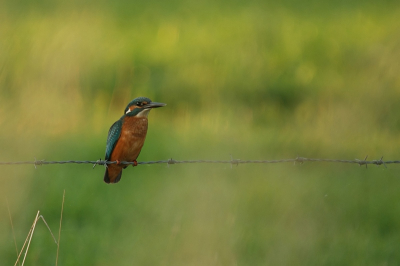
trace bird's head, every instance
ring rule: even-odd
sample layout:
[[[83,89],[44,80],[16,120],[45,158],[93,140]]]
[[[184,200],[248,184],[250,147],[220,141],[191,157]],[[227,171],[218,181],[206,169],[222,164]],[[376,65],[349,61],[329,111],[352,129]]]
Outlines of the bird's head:
[[[128,116],[147,117],[149,112],[152,108],[156,108],[166,106],[166,104],[165,103],[161,103],[153,102],[148,98],[144,97],[138,97],[133,100],[129,103],[125,109],[124,113]]]

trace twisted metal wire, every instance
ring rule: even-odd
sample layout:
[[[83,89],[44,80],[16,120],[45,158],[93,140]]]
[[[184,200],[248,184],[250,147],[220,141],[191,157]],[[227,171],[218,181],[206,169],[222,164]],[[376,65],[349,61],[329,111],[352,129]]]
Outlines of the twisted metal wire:
[[[203,163],[217,163],[234,165],[245,164],[260,164],[283,163],[290,163],[319,162],[338,163],[342,163],[357,164],[361,166],[364,165],[366,166],[370,164],[378,165],[383,165],[387,168],[386,164],[399,164],[400,160],[388,161],[383,161],[383,156],[378,160],[373,160],[367,161],[368,155],[363,160],[357,159],[352,160],[330,159],[307,158],[303,157],[297,157],[293,159],[267,160],[245,160],[235,159],[231,158],[231,160],[175,160],[173,159],[154,161],[137,162],[137,165],[158,164],[180,164]],[[6,162],[0,162],[0,165],[19,165],[32,164],[36,167],[36,166],[52,164],[92,164],[93,168],[97,165],[102,165],[106,167],[110,164],[117,164],[117,161],[109,161],[98,159],[100,160],[92,161],[87,160],[85,161],[70,160],[66,161],[54,161],[36,160],[34,161],[28,161]],[[130,165],[136,162],[130,162],[122,161],[118,164]]]

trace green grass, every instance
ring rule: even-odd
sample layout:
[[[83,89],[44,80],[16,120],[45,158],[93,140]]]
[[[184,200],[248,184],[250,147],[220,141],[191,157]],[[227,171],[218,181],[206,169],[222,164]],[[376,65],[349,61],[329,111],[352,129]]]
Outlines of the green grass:
[[[398,35],[400,7],[396,1],[323,1],[298,2],[287,0],[279,2],[252,1],[186,2],[91,1],[66,3],[59,1],[5,1],[0,6],[0,161],[37,160],[96,160],[104,155],[106,137],[109,126],[120,117],[127,103],[137,96],[147,96],[156,101],[168,103],[167,107],[152,111],[149,118],[149,134],[138,161],[174,159],[206,159],[229,160],[231,154],[238,159],[284,159],[298,156],[319,158],[362,159],[399,159],[400,40]],[[59,265],[398,265],[400,260],[398,253],[400,214],[397,189],[399,185],[397,165],[361,167],[343,164],[307,163],[297,164],[240,165],[231,169],[230,165],[155,165],[126,168],[118,185],[103,184],[104,167],[83,165],[2,166],[0,193],[0,263],[6,265],[14,264],[16,257],[6,203],[8,198],[18,247],[21,247],[38,209],[54,232],[58,230],[63,190],[66,190],[59,259]],[[25,265],[54,265],[57,248],[45,226],[38,222]]]

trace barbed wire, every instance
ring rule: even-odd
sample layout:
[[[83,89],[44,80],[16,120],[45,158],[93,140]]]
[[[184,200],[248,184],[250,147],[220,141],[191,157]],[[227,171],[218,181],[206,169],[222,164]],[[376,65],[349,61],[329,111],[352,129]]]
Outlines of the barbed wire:
[[[231,160],[176,160],[172,159],[155,161],[151,161],[137,162],[137,165],[166,164],[170,165],[175,164],[189,164],[196,163],[219,164],[228,164],[232,165],[247,164],[264,164],[287,163],[321,162],[334,163],[340,163],[357,164],[361,166],[365,164],[366,168],[369,164],[378,165],[384,165],[386,169],[388,164],[399,164],[400,160],[387,161],[383,161],[383,156],[378,160],[373,160],[367,161],[368,155],[363,160],[357,159],[352,160],[332,159],[323,159],[313,158],[297,157],[293,159],[267,160],[249,160],[233,159],[231,155]],[[120,161],[121,162],[113,161],[100,160],[92,161],[87,160],[85,161],[72,160],[64,161],[54,161],[36,160],[32,161],[1,162],[0,161],[0,165],[24,165],[31,164],[35,166],[35,169],[38,166],[52,164],[92,164],[93,168],[97,165],[102,165],[106,167],[110,164],[118,164],[127,165],[136,164],[136,162],[132,162]]]

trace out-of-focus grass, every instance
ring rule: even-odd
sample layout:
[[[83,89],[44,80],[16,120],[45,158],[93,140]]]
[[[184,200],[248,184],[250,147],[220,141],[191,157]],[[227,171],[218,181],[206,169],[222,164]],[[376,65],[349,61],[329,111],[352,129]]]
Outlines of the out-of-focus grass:
[[[394,1],[310,2],[298,4],[294,1],[272,3],[255,1],[239,2],[127,2],[123,1],[72,3],[40,1],[9,2],[0,2],[0,160],[93,160],[103,157],[107,131],[132,98],[143,95],[169,105],[151,112],[148,138],[139,160],[178,159],[229,159],[230,154],[239,159],[274,159],[301,156],[352,159],[369,155],[371,159],[399,159],[400,99],[399,5]],[[93,170],[87,165],[45,165],[35,170],[32,166],[2,166],[0,193],[3,212],[0,221],[0,261],[6,265],[14,263],[16,257],[5,202],[7,197],[10,204],[18,246],[22,244],[38,208],[54,232],[58,229],[63,189],[66,194],[59,260],[64,265],[235,265],[363,265],[398,264],[400,258],[397,252],[399,216],[397,166],[360,168],[351,165],[309,164],[241,165],[232,169],[227,165],[156,165],[127,168],[119,185],[107,186],[102,181],[104,169],[98,166]],[[27,259],[30,266],[54,263],[57,248],[45,227],[38,224]]]

